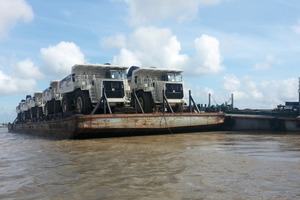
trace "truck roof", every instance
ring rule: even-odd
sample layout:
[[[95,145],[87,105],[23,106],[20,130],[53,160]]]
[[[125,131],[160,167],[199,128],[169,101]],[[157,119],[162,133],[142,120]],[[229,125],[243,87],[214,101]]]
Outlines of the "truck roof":
[[[163,75],[161,74],[172,73],[180,74],[184,71],[178,69],[174,69],[160,68],[149,67],[147,68],[138,68],[134,70],[133,70],[132,74],[136,75],[141,74],[146,74],[152,76]]]
[[[112,65],[108,64],[77,64],[72,67],[72,73],[78,74],[76,73],[82,73],[84,72],[88,74],[90,71],[94,71],[97,70],[97,72],[105,74],[106,71],[111,70],[126,70],[129,68],[125,66]]]
[[[55,88],[57,88],[59,84],[59,80],[52,80],[50,83],[50,87]]]

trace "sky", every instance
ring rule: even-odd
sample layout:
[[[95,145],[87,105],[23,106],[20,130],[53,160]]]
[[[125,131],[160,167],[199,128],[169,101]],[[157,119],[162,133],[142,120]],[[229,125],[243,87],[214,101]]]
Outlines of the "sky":
[[[183,76],[185,91],[191,90],[195,103],[208,104],[208,93],[212,94],[213,103],[221,104],[229,101],[232,93],[234,97],[234,106],[241,109],[248,108],[256,109],[265,108],[273,108],[288,101],[298,101],[298,92],[300,72],[300,2],[296,0],[166,0],[88,0],[84,1],[76,0],[52,0],[51,3],[41,0],[0,0],[0,122],[11,122],[16,118],[15,108],[27,94],[32,94],[37,91],[42,91],[48,87],[51,80],[60,80],[69,74],[73,65],[83,63],[108,63],[129,66],[153,67],[180,69],[184,71]]]

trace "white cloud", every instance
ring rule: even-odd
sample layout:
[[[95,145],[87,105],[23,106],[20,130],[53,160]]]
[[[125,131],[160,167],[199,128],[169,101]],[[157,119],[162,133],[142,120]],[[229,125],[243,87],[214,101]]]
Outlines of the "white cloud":
[[[34,15],[30,6],[23,0],[0,0],[0,38],[6,36],[10,29],[13,28],[18,21],[21,20],[25,22],[28,22],[32,20]]]
[[[112,63],[117,64],[128,65],[151,66],[170,68],[176,68],[184,70],[186,74],[195,75],[212,74],[221,72],[224,68],[222,65],[222,59],[219,48],[219,41],[214,37],[206,35],[201,36],[195,40],[195,48],[196,54],[194,58],[190,58],[188,55],[181,53],[181,43],[174,34],[168,28],[161,29],[151,26],[149,27],[138,27],[133,33],[127,37],[118,35],[115,37],[108,37],[101,42],[107,46],[120,48],[120,54],[114,57]]]
[[[291,27],[291,28],[295,33],[300,35],[300,19],[297,24]]]
[[[36,83],[35,80],[31,79],[25,79],[19,78],[12,76],[10,76],[4,73],[0,70],[0,94],[3,95],[7,95],[16,93],[21,92],[31,92],[34,87],[36,87]]]
[[[26,60],[21,61],[16,64],[15,72],[18,77],[28,79],[42,79],[44,76],[45,75],[41,73],[39,69],[30,59],[26,59]]]
[[[298,26],[293,26],[292,29],[294,32],[300,35],[300,25],[296,25]]]
[[[225,90],[231,92],[239,90],[241,86],[240,80],[235,76],[233,75],[227,75],[223,77],[223,86]]]
[[[274,56],[275,55],[269,54],[268,54],[263,62],[257,63],[254,65],[253,70],[258,71],[264,71],[269,70],[271,69],[273,64],[277,64],[281,63],[281,62],[277,60]]]
[[[250,96],[252,96],[254,100],[261,100],[265,97],[264,96],[261,91],[260,93],[257,87],[257,85],[254,81],[250,80],[246,82],[246,86],[250,94]]]
[[[44,76],[40,71],[38,67],[28,58],[26,59],[21,61],[15,62],[14,60],[10,66],[8,63],[8,61],[4,60],[2,61],[1,65],[5,66],[9,66],[5,68],[8,69],[13,69],[11,70],[5,70],[11,72],[11,74],[8,73],[0,69],[0,95],[7,95],[19,93],[31,93],[32,91],[36,86],[37,85],[36,80],[44,78]]]
[[[119,34],[118,35],[110,37],[103,38],[101,41],[101,44],[106,47],[108,47],[121,48],[126,47],[126,39],[127,39],[125,35]]]
[[[73,16],[73,12],[69,10],[62,10],[61,12],[63,16],[67,18],[71,18]]]
[[[257,63],[256,65],[255,63],[254,70],[259,71],[265,71],[270,69],[271,67],[269,63]]]
[[[139,56],[129,50],[125,49],[121,49],[119,55],[114,57],[113,62],[113,64],[118,64],[127,66],[131,66],[133,65],[137,66],[141,66],[142,64],[138,57]]]
[[[224,70],[224,68],[222,65],[222,58],[220,53],[219,42],[217,38],[207,35],[204,34],[195,40],[196,57],[194,59],[193,63],[193,67],[194,73],[201,74],[207,74],[218,73]]]
[[[284,80],[273,80],[259,81],[255,81],[250,77],[246,77],[239,79],[233,75],[231,76],[225,76],[223,79],[223,85],[225,92],[234,94],[235,103],[237,107],[244,108],[248,107],[251,108],[275,108],[277,105],[282,104],[286,101],[298,101],[298,81],[296,78],[292,78]]]
[[[200,7],[205,6],[211,5],[215,5],[221,2],[221,0],[188,0],[190,1],[182,0],[177,0],[175,3],[174,0],[151,0],[153,1],[145,0],[123,0],[128,4],[129,8],[129,12],[130,18],[131,23],[135,25],[139,25],[147,23],[152,21],[156,21],[165,19],[169,19],[173,17],[177,17],[177,20],[182,21],[189,20],[187,19],[193,18],[198,11]]]
[[[76,64],[81,64],[85,62],[84,54],[80,51],[80,49],[77,45],[72,42],[65,42],[63,41],[53,46],[50,46],[46,48],[42,48],[40,51],[41,56],[43,61],[45,65],[45,71],[49,72],[47,74],[63,76],[68,75],[71,71],[72,66]]]
[[[226,93],[233,94],[235,100],[242,100],[246,98],[247,98],[248,95],[242,91],[242,86],[241,82],[236,76],[232,75],[227,75],[223,77],[223,87]]]
[[[271,102],[284,103],[284,101],[297,101],[298,99],[298,79],[296,78],[288,78],[290,79],[282,80],[277,80],[261,81],[260,85],[259,86],[267,100]]]
[[[113,63],[118,64],[126,64],[135,65],[152,66],[163,67],[178,68],[182,68],[186,63],[188,59],[188,55],[180,54],[181,48],[180,42],[176,38],[169,29],[160,29],[153,27],[140,27],[133,32],[127,39],[124,43],[125,47],[121,49],[120,54],[114,57]],[[105,42],[108,46],[110,42],[112,46],[115,46],[114,40],[110,39]]]

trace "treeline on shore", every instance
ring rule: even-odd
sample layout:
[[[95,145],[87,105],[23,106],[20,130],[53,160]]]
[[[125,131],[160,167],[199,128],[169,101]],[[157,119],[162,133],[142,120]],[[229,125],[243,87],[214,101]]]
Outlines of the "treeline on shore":
[[[0,123],[0,127],[7,127],[8,125],[8,123]]]

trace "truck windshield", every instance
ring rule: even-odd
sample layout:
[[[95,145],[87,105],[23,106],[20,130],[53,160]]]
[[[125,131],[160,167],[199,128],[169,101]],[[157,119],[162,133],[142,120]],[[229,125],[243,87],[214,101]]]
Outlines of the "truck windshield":
[[[115,79],[125,79],[126,75],[126,72],[122,70],[110,70],[109,73],[110,77],[108,78]]]
[[[182,77],[181,74],[172,73],[168,73],[164,75],[163,76],[163,80],[166,81],[180,82],[182,81]]]

